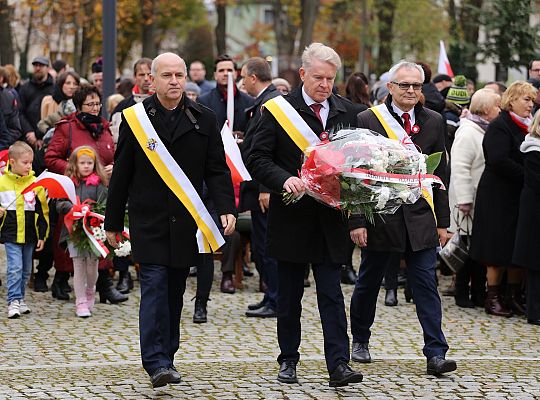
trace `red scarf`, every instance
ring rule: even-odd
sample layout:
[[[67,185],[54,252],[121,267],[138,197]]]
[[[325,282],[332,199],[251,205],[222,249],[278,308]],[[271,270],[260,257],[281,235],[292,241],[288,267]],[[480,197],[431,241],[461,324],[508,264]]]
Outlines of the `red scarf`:
[[[519,128],[522,133],[526,135],[527,133],[528,135],[528,129],[529,129],[528,125],[527,125],[517,118],[511,113],[509,113],[510,116],[512,120]]]

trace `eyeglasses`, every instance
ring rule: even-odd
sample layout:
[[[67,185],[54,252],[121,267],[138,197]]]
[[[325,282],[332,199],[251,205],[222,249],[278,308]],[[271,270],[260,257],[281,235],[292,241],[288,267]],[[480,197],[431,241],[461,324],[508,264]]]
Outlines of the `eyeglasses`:
[[[81,105],[86,106],[90,108],[95,108],[93,107],[101,108],[103,104],[96,102],[94,103],[84,103]]]
[[[422,83],[416,83],[400,82],[402,83],[394,82],[393,80],[392,84],[398,85],[399,89],[404,90],[408,90],[412,85],[412,88],[416,91],[421,90],[423,85]]]
[[[536,73],[540,72],[540,69],[536,68],[538,69],[530,69],[531,72],[536,72]]]

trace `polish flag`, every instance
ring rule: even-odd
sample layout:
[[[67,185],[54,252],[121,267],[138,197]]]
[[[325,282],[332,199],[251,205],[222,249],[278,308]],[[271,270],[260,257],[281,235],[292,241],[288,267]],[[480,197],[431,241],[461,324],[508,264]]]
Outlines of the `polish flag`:
[[[4,171],[7,164],[9,160],[9,150],[5,149],[5,150],[0,151],[0,175],[3,175],[5,171]]]
[[[443,41],[441,39],[440,44],[440,49],[438,65],[438,73],[441,74],[445,74],[453,78],[454,76],[446,51],[445,46]]]
[[[221,133],[222,140],[224,147],[227,165],[228,165],[231,172],[232,180],[234,184],[238,184],[244,181],[252,180],[252,179],[243,162],[239,148],[234,137],[231,129],[226,121],[223,126]]]
[[[48,171],[45,171],[39,175],[36,180],[22,191],[22,194],[26,193],[37,187],[43,187],[48,190],[48,198],[67,198],[74,204],[78,204],[74,183],[69,177],[53,173]]]

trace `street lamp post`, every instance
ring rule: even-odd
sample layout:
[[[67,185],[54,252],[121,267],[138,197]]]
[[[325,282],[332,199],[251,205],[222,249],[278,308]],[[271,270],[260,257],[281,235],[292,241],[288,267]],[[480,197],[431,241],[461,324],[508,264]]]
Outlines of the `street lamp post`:
[[[116,65],[116,4],[116,0],[102,0],[103,16],[103,91],[102,95],[104,104],[109,96],[115,93]],[[108,113],[105,107],[103,107],[103,116],[108,119]]]

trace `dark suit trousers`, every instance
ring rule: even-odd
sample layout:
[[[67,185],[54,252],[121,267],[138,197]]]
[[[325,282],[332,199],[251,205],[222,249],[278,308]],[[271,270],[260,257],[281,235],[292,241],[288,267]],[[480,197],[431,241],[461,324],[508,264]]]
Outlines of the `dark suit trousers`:
[[[277,304],[278,282],[278,269],[276,260],[266,255],[265,245],[267,228],[267,213],[262,213],[260,209],[255,209],[251,211],[252,227],[251,238],[258,267],[261,274],[262,279],[267,286],[263,302],[276,310]]]
[[[414,252],[409,247],[404,255],[407,268],[408,282],[413,292],[417,315],[424,333],[424,344],[423,354],[429,359],[434,356],[444,356],[449,349],[441,327],[442,314],[440,297],[438,296],[435,270],[436,252],[434,248]],[[362,258],[358,279],[351,300],[351,329],[353,337],[353,342],[365,343],[369,342],[371,333],[370,329],[374,321],[378,295],[382,279],[387,269],[395,265],[399,265],[401,254],[388,252],[376,252],[363,249],[361,254]]]
[[[150,376],[158,367],[169,367],[173,365],[175,352],[179,349],[180,332],[179,327],[187,276],[189,272],[189,268],[174,269],[163,265],[141,264],[140,277],[141,297],[139,315],[140,343],[143,367]]]
[[[340,265],[328,263],[312,264],[316,287],[318,307],[323,331],[325,356],[328,372],[333,372],[339,364],[344,362],[348,363],[350,358],[349,345],[349,339],[347,333],[347,323],[343,296],[340,284]],[[307,264],[301,263],[293,263],[278,261],[278,274],[279,280],[278,284],[277,327],[278,340],[281,352],[278,358],[278,363],[287,360],[299,361],[300,355],[298,351],[301,339],[301,325],[300,320],[302,308],[301,302],[304,291],[304,271]]]
[[[527,296],[526,300],[527,308],[527,318],[534,320],[540,320],[540,271],[529,269],[527,271]]]

